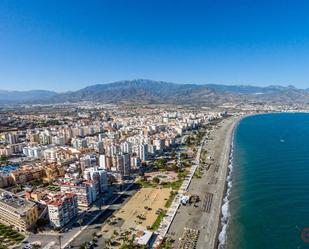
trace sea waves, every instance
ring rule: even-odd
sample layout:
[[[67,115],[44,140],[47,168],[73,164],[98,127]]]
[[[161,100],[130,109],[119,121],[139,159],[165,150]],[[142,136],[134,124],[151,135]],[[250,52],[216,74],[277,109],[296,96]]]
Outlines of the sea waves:
[[[230,193],[232,186],[232,181],[233,161],[233,155],[234,139],[234,135],[233,133],[232,140],[233,138],[231,145],[229,162],[228,169],[228,173],[226,181],[227,181],[227,187],[225,196],[223,200],[223,204],[221,210],[221,231],[219,234],[218,238],[219,242],[218,249],[224,249],[225,247],[227,235],[227,231],[228,227],[230,214],[229,205],[229,199]]]

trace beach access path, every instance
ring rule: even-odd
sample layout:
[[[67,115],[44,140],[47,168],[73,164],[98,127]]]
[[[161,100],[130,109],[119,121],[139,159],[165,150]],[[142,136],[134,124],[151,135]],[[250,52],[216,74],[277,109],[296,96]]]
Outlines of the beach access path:
[[[167,212],[163,220],[162,220],[158,229],[156,232],[157,236],[155,241],[154,242],[152,247],[154,248],[158,248],[159,246],[163,241],[171,225],[173,220],[177,213],[177,211],[180,206],[180,201],[182,194],[186,193],[193,178],[194,174],[196,170],[199,166],[200,157],[206,138],[206,136],[202,138],[202,142],[198,149],[196,157],[192,165],[186,178],[183,182],[177,194]]]
[[[221,227],[221,212],[222,200],[225,194],[226,180],[228,169],[229,157],[233,131],[239,117],[232,116],[223,120],[210,131],[208,140],[204,143],[203,150],[206,150],[206,164],[210,165],[209,169],[204,168],[202,178],[193,178],[188,189],[189,194],[199,195],[201,201],[195,205],[180,206],[169,229],[167,236],[173,238],[175,241],[174,248],[178,248],[180,240],[183,234],[185,228],[192,228],[200,231],[196,247],[198,249],[212,249],[217,247],[217,239],[219,231]]]

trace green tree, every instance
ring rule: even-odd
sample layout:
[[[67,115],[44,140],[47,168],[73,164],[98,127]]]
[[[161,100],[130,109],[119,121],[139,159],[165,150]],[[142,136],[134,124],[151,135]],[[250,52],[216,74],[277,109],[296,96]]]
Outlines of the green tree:
[[[171,157],[174,158],[176,158],[176,153],[174,149],[171,153]]]
[[[0,162],[2,163],[6,163],[8,159],[8,157],[4,155],[1,155],[0,158]]]
[[[160,179],[158,177],[154,177],[152,180],[155,184],[159,184],[160,183]]]

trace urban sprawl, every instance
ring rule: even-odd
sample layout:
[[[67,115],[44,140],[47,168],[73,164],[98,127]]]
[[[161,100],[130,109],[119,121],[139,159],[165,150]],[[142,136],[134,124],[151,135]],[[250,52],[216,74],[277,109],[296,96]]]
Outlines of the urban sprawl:
[[[167,240],[167,233],[180,205],[202,206],[206,211],[211,208],[212,194],[207,195],[203,203],[199,203],[202,196],[187,191],[192,178],[201,178],[203,171],[208,169],[213,159],[201,148],[209,137],[209,131],[219,125],[221,121],[232,116],[241,115],[224,111],[212,111],[202,109],[197,112],[189,109],[164,107],[152,108],[143,107],[127,108],[106,105],[98,106],[63,106],[42,106],[24,107],[19,111],[2,111],[1,116],[0,153],[0,248],[94,248],[172,248],[173,240]],[[181,227],[182,238],[178,248],[195,248],[197,239],[200,233],[198,229]],[[213,177],[213,185],[218,181]]]

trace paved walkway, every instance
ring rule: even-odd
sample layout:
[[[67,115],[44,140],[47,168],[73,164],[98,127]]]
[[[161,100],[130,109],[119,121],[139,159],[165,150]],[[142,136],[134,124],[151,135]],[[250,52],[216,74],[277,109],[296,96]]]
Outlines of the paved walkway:
[[[166,214],[166,215],[161,222],[159,227],[157,231],[157,237],[154,243],[153,244],[153,248],[157,248],[162,242],[168,231],[177,212],[180,205],[180,201],[183,193],[187,191],[193,177],[196,170],[199,166],[200,157],[202,149],[204,145],[206,139],[206,135],[202,140],[202,144],[199,147],[194,164],[195,165],[192,165],[188,174],[186,178],[182,184],[179,190],[179,192],[172,203]]]

